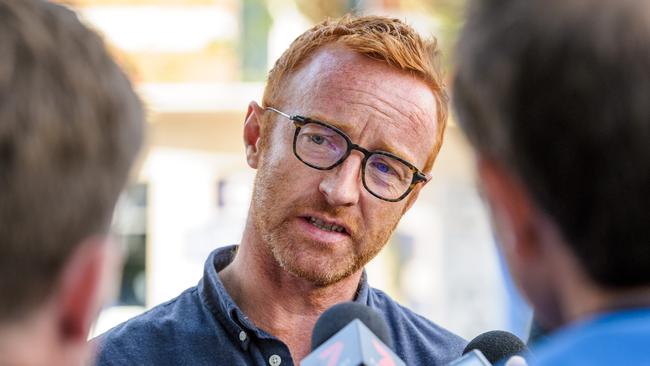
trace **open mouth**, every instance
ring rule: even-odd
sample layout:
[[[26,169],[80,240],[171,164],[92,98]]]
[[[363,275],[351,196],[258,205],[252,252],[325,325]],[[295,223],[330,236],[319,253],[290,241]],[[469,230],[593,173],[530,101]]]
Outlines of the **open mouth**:
[[[339,225],[325,221],[316,217],[309,216],[303,218],[312,225],[324,231],[332,232],[336,232],[344,234],[348,234],[345,228]]]

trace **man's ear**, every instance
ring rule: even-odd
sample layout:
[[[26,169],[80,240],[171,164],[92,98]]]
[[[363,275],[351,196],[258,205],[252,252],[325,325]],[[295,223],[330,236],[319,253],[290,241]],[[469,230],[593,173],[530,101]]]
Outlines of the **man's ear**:
[[[247,160],[250,167],[256,169],[258,166],[260,155],[261,129],[261,119],[264,111],[254,100],[249,104],[245,120],[243,135]]]
[[[104,303],[115,290],[117,282],[117,273],[122,262],[120,253],[116,244],[111,242],[109,238],[104,236],[90,237],[80,244],[68,259],[64,266],[55,297],[57,304],[59,323],[58,327],[61,341],[72,345],[86,343],[90,328]]]
[[[523,261],[536,257],[540,250],[537,230],[538,226],[535,206],[527,190],[521,181],[502,164],[492,159],[479,156],[477,164],[479,176],[484,197],[489,202],[493,223],[499,237],[501,245],[507,256],[514,256]]]

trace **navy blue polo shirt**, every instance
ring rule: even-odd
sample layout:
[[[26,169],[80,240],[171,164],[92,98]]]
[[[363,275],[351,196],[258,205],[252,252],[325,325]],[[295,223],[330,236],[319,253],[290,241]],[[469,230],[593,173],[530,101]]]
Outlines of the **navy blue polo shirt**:
[[[294,364],[287,346],[279,339],[255,326],[238,307],[226,291],[217,273],[227,266],[234,257],[236,246],[230,246],[213,251],[206,262],[203,276],[198,285],[187,290],[174,299],[160,305],[112,329],[96,339],[99,349],[98,365],[252,365],[289,366]],[[466,343],[463,339],[442,328],[398,304],[382,291],[369,287],[364,270],[354,301],[370,306],[383,315],[389,327],[396,354],[408,365],[445,365],[460,356]]]

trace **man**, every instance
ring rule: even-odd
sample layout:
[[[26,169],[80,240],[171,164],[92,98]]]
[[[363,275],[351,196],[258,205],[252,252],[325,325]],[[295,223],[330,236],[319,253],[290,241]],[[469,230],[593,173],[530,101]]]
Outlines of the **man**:
[[[520,1],[492,0],[474,7],[460,41],[454,95],[459,121],[477,151],[478,171],[500,239],[500,247],[518,284],[534,307],[543,328],[558,330],[537,348],[536,365],[649,365],[650,361],[647,345],[650,338],[650,232],[648,228],[650,191],[650,3],[642,0],[538,0]]]
[[[322,23],[302,34],[279,59],[269,75],[262,106],[254,102],[249,105],[243,132],[248,164],[258,170],[248,219],[240,246],[217,250],[208,258],[202,281],[176,298],[104,334],[100,364],[285,365],[298,364],[310,351],[310,334],[319,315],[334,304],[353,300],[370,306],[382,313],[389,325],[397,354],[409,365],[444,364],[460,355],[465,341],[404,308],[382,292],[369,287],[362,267],[382,249],[403,213],[415,202],[440,147],[446,116],[446,98],[436,61],[438,52],[435,42],[424,40],[403,22],[381,17],[347,17]]]
[[[110,238],[108,232],[114,206],[127,178],[132,162],[141,145],[143,126],[143,109],[128,80],[108,54],[100,38],[81,24],[74,13],[60,6],[36,0],[2,0],[0,7],[0,365],[73,365],[85,362],[87,353],[86,342],[90,326],[113,282],[120,263],[118,247]]]

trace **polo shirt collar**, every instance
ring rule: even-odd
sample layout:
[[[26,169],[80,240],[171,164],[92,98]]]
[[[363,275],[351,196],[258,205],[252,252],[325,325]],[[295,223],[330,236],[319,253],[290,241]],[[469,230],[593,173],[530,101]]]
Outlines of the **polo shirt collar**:
[[[258,338],[271,338],[275,339],[275,337],[256,327],[254,325],[239,308],[232,298],[227,292],[219,277],[218,272],[225,268],[234,259],[238,246],[232,245],[215,249],[209,256],[205,263],[203,277],[198,285],[198,292],[203,304],[220,322],[231,336],[241,345],[244,350],[247,350],[250,340],[250,335],[254,335]],[[367,280],[367,275],[364,268],[354,301],[366,305],[368,304],[369,294],[369,286]],[[243,341],[242,331],[246,336]]]

